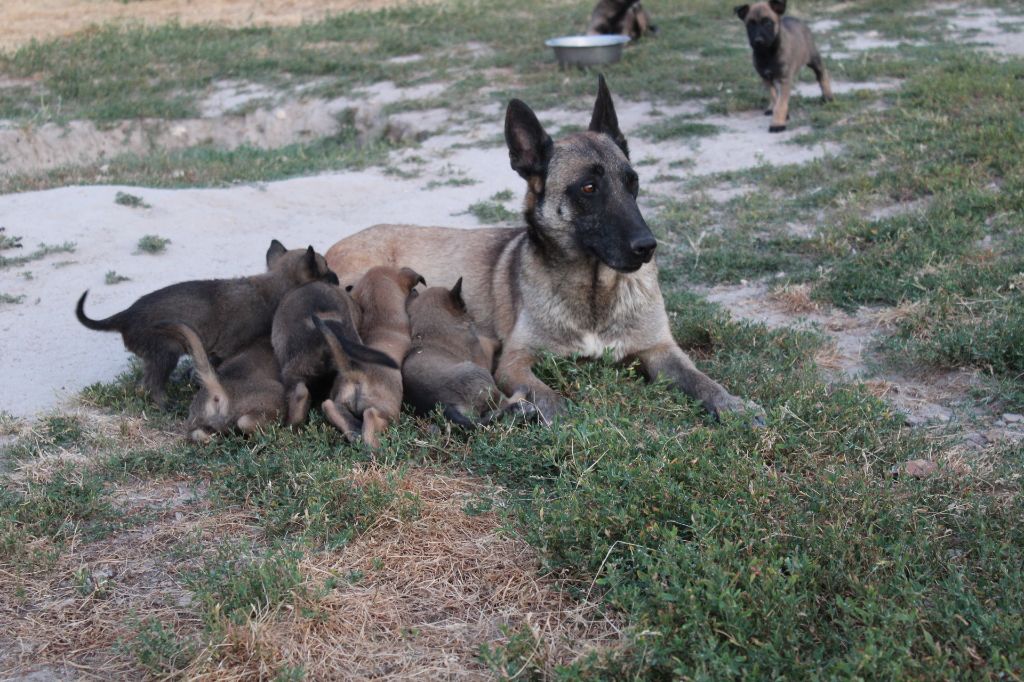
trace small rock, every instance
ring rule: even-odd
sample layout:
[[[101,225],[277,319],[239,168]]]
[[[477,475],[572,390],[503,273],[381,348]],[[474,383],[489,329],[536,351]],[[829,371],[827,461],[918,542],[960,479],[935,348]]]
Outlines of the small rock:
[[[1008,423],[1018,423],[1024,421],[1024,415],[1013,413],[1005,413],[1001,416],[1003,420]]]
[[[182,608],[186,608],[192,605],[193,601],[193,598],[191,594],[186,593],[179,597],[176,603],[178,607]]]
[[[904,464],[904,470],[909,476],[920,479],[926,478],[934,473],[937,469],[937,465],[929,460],[919,459],[909,461]]]

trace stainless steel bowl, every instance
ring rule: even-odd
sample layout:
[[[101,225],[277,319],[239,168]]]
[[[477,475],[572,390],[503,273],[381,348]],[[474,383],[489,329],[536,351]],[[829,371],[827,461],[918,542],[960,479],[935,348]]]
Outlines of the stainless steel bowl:
[[[624,45],[631,40],[628,36],[618,35],[579,35],[559,37],[547,40],[544,44],[553,48],[557,60],[562,68],[568,65],[587,66],[615,63],[620,60]]]

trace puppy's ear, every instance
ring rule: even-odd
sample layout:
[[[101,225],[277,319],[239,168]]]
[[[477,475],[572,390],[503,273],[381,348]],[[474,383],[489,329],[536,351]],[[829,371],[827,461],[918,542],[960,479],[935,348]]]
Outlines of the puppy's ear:
[[[463,277],[460,277],[450,291],[450,295],[452,300],[463,312],[466,308],[464,300],[462,296]]]
[[[612,99],[603,74],[599,74],[598,91],[588,131],[607,134],[622,151],[625,156],[629,159],[629,151],[627,142],[618,125],[617,117]]]
[[[750,4],[745,4],[738,6],[734,7],[734,12],[741,21],[745,21],[745,19],[748,13],[750,8]]]
[[[505,138],[508,147],[511,167],[528,182],[535,178],[543,182],[546,176],[548,163],[553,152],[553,141],[544,130],[531,108],[519,99],[512,99],[507,107],[505,123]]]
[[[401,281],[401,285],[405,288],[407,292],[411,291],[418,284],[422,284],[426,285],[426,282],[422,275],[412,269],[404,266],[399,272]]]
[[[288,250],[284,246],[279,240],[273,239],[266,255],[266,263],[268,268],[271,267],[276,260]]]
[[[318,271],[316,255],[314,248],[310,245],[307,250],[304,256],[304,263],[310,275],[314,276],[318,275]]]
[[[778,15],[783,15],[786,10],[786,0],[770,0],[769,3],[770,8]]]

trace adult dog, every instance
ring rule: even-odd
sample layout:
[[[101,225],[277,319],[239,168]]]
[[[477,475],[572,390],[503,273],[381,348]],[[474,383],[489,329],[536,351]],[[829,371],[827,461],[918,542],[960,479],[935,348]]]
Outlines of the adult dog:
[[[412,267],[434,286],[450,287],[462,276],[464,301],[481,334],[501,340],[502,350],[494,373],[498,385],[506,395],[524,394],[546,422],[564,412],[564,399],[534,375],[532,368],[539,351],[599,357],[607,350],[617,360],[638,360],[649,379],[665,377],[672,385],[701,402],[712,415],[751,409],[757,422],[764,422],[761,409],[733,395],[696,368],[672,337],[653,258],[657,242],[637,207],[638,176],[629,163],[627,143],[619,128],[611,96],[602,76],[588,131],[570,134],[554,143],[529,107],[517,98],[508,103],[504,130],[512,167],[528,184],[525,205],[526,227],[469,230],[401,225],[376,225],[335,243],[325,256],[344,284],[354,283],[372,266]]]

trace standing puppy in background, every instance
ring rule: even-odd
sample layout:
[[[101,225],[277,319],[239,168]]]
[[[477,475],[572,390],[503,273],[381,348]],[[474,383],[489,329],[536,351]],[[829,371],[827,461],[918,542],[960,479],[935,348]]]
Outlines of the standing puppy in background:
[[[753,50],[753,64],[769,92],[771,106],[764,114],[773,116],[768,132],[781,132],[786,129],[790,95],[801,68],[806,65],[813,70],[821,88],[823,101],[829,101],[833,99],[829,77],[809,30],[805,23],[791,17],[782,17],[786,9],[786,0],[773,0],[734,7],[734,12],[745,23],[749,42]]]

